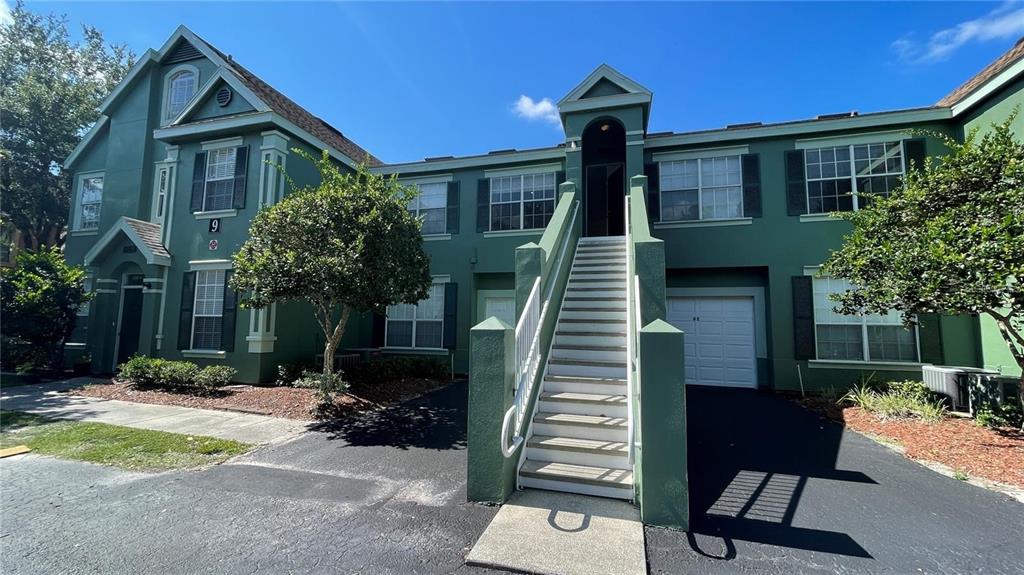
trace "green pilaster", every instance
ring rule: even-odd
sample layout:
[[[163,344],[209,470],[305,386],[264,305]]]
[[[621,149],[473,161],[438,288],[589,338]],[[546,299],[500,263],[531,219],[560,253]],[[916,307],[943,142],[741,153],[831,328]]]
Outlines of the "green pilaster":
[[[642,328],[639,334],[641,383],[640,418],[642,445],[640,497],[642,521],[646,524],[687,531],[689,525],[687,459],[686,402],[684,376],[683,332],[659,319]]]
[[[469,418],[467,439],[468,447],[467,493],[469,501],[496,503],[504,503],[515,487],[515,456],[506,459],[502,453],[500,433],[504,415],[513,402],[514,370],[514,332],[512,327],[496,317],[491,317],[470,329],[470,371],[468,407]]]

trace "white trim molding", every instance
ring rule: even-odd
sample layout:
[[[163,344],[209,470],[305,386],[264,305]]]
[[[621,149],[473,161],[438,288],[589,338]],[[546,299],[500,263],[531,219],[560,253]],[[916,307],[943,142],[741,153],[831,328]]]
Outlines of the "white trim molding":
[[[923,364],[915,362],[896,362],[874,361],[836,360],[827,360],[813,359],[808,361],[808,367],[814,369],[868,370],[889,371],[901,371],[920,372]]]
[[[828,147],[856,145],[899,141],[908,138],[914,135],[908,130],[895,130],[893,131],[885,131],[846,135],[847,136],[834,136],[799,139],[795,141],[795,149],[801,150]]]
[[[730,218],[699,220],[653,222],[653,229],[680,229],[691,228],[714,227],[721,227],[751,225],[754,219],[750,217],[742,217],[738,218]]]
[[[705,148],[692,150],[665,152],[659,152],[652,154],[652,161],[656,162],[675,161],[711,158],[726,156],[741,155],[749,153],[749,146],[744,145],[740,146],[736,146],[712,148]]]
[[[231,209],[205,211],[193,212],[193,215],[196,220],[206,220],[220,218],[234,217],[238,215],[238,210],[233,208]]]
[[[556,173],[562,170],[562,164],[558,163],[549,163],[547,164],[542,164],[522,166],[511,168],[497,168],[484,171],[484,178],[490,178],[549,173]]]
[[[181,351],[182,356],[190,358],[218,359],[222,360],[226,358],[226,352],[215,350],[206,350],[190,349]]]
[[[207,151],[226,148],[234,148],[241,147],[244,143],[244,139],[240,136],[231,137],[204,141],[201,142],[203,151]]]
[[[189,271],[214,270],[224,270],[233,269],[233,264],[232,260],[224,259],[212,259],[210,260],[191,260],[188,262],[189,266]]]
[[[187,63],[181,63],[176,65],[168,71],[162,75],[161,96],[161,104],[160,125],[168,125],[178,118],[182,112],[191,108],[198,101],[202,86],[201,82],[199,69],[194,65]],[[188,72],[192,74],[194,78],[194,90],[182,110],[169,117],[169,110],[171,94],[171,78],[183,72]]]
[[[482,235],[486,238],[535,235],[541,236],[546,228],[533,228],[531,229],[518,229],[504,230],[484,231]]]

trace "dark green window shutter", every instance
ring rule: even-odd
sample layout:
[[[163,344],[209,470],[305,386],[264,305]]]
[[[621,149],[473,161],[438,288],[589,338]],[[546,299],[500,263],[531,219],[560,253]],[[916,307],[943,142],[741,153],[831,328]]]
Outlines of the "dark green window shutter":
[[[762,217],[761,178],[759,156],[758,154],[744,154],[741,157],[743,196],[743,216],[748,217],[756,218]]]
[[[205,177],[207,152],[200,152],[195,155],[192,184],[191,201],[190,208],[191,212],[202,211],[205,188]]]
[[[235,173],[233,189],[233,207],[237,209],[244,209],[246,197],[246,181],[247,165],[249,146],[241,146],[236,149],[235,168]]]
[[[229,352],[234,351],[237,309],[237,293],[229,287],[229,281],[231,277],[231,271],[225,271],[225,279],[222,312],[222,327],[221,350]]]
[[[372,314],[371,347],[380,348],[385,346],[386,314],[374,312]]]
[[[460,225],[459,219],[460,195],[460,181],[451,181],[447,183],[447,203],[446,226],[446,232],[450,234],[458,234]]]
[[[912,169],[919,170],[923,170],[925,165],[926,157],[925,138],[915,138],[913,139],[904,140],[905,164],[907,172]]]
[[[456,346],[457,320],[457,283],[446,283],[444,291],[443,339],[443,347],[450,350],[454,350]]]
[[[477,217],[476,228],[477,232],[484,232],[489,230],[490,208],[489,202],[490,192],[490,180],[486,178],[478,180],[477,199]]]
[[[795,358],[799,360],[816,359],[812,281],[811,276],[792,276],[794,327],[794,346]]]
[[[804,150],[787,150],[785,154],[787,188],[787,207],[788,215],[799,215],[807,213],[807,196],[805,176]]]
[[[192,319],[194,302],[196,279],[196,272],[187,272],[183,274],[182,295],[180,306],[178,337],[178,350],[190,349],[191,345],[192,325]]]
[[[649,221],[653,222],[660,221],[660,177],[659,164],[655,162],[644,165],[644,174],[647,178],[647,209]]]
[[[566,181],[566,171],[558,171],[556,174],[556,200],[560,194],[560,185]]]
[[[943,364],[944,360],[942,348],[942,337],[940,325],[940,314],[922,314],[918,319],[918,331],[920,355],[920,361],[924,363]]]

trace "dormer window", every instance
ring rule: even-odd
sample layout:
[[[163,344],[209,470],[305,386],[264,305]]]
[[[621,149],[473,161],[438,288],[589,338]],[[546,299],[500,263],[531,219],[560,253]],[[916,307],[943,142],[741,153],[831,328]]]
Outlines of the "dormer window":
[[[198,88],[198,70],[192,66],[184,65],[174,69],[166,76],[165,91],[164,120],[172,120],[181,113],[194,96]]]

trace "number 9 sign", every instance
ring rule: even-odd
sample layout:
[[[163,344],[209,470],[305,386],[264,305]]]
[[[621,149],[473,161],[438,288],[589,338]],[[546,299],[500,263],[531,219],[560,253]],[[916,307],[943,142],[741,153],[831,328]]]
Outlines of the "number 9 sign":
[[[219,233],[221,230],[221,222],[220,218],[214,218],[209,220],[209,227],[208,229],[209,233]]]

